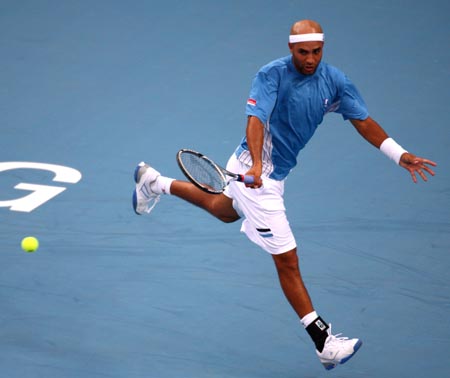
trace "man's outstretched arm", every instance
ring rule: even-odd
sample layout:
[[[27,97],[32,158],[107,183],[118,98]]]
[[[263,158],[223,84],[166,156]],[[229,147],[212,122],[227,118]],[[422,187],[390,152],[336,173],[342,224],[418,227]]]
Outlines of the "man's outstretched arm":
[[[369,116],[366,120],[351,120],[351,122],[361,136],[374,146],[379,149],[398,164],[410,172],[413,182],[417,182],[416,172],[424,181],[428,181],[425,171],[433,177],[435,173],[429,166],[435,167],[437,164],[432,161],[415,155],[406,151],[401,147],[391,138],[387,134],[379,124]]]

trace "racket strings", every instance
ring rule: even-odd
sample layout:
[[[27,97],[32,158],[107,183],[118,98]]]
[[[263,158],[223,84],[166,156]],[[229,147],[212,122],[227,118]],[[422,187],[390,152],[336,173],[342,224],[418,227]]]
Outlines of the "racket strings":
[[[222,191],[226,183],[223,177],[212,163],[205,159],[199,156],[188,153],[184,153],[181,157],[182,164],[184,165],[191,178],[201,185],[208,188],[218,192]]]

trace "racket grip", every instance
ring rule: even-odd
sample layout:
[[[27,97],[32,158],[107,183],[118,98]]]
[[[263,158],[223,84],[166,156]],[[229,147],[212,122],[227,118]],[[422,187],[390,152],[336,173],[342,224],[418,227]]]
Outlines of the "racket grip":
[[[244,182],[246,184],[253,184],[255,180],[254,181],[254,176],[248,175],[241,175],[242,182]]]

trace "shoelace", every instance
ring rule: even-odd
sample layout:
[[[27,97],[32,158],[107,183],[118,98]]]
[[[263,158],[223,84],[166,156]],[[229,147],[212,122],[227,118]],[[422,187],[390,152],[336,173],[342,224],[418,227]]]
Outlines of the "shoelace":
[[[339,334],[333,335],[331,333],[331,324],[329,324],[329,337],[330,337],[327,342],[327,344],[329,343],[334,344],[341,343],[349,339],[348,337],[338,337],[343,334],[341,333],[337,333]]]
[[[330,334],[331,338],[329,342],[331,342],[336,343],[345,341],[349,339],[348,337],[338,337],[342,334],[340,332],[339,334],[333,335]]]

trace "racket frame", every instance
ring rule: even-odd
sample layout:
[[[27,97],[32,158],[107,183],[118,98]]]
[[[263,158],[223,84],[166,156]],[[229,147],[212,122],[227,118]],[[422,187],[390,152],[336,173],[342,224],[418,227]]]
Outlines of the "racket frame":
[[[179,166],[184,175],[187,177],[190,182],[200,189],[208,193],[215,194],[219,194],[223,192],[230,181],[236,181],[250,184],[254,182],[254,177],[234,173],[229,171],[217,164],[212,160],[205,155],[197,151],[190,149],[185,148],[178,151],[176,159]],[[218,174],[221,179],[223,184],[221,189],[219,190],[212,189],[211,187],[204,185],[193,178],[188,169],[184,165],[182,161],[181,157],[184,153],[188,153],[198,157],[202,159],[212,166]],[[227,176],[231,178],[227,180]]]

